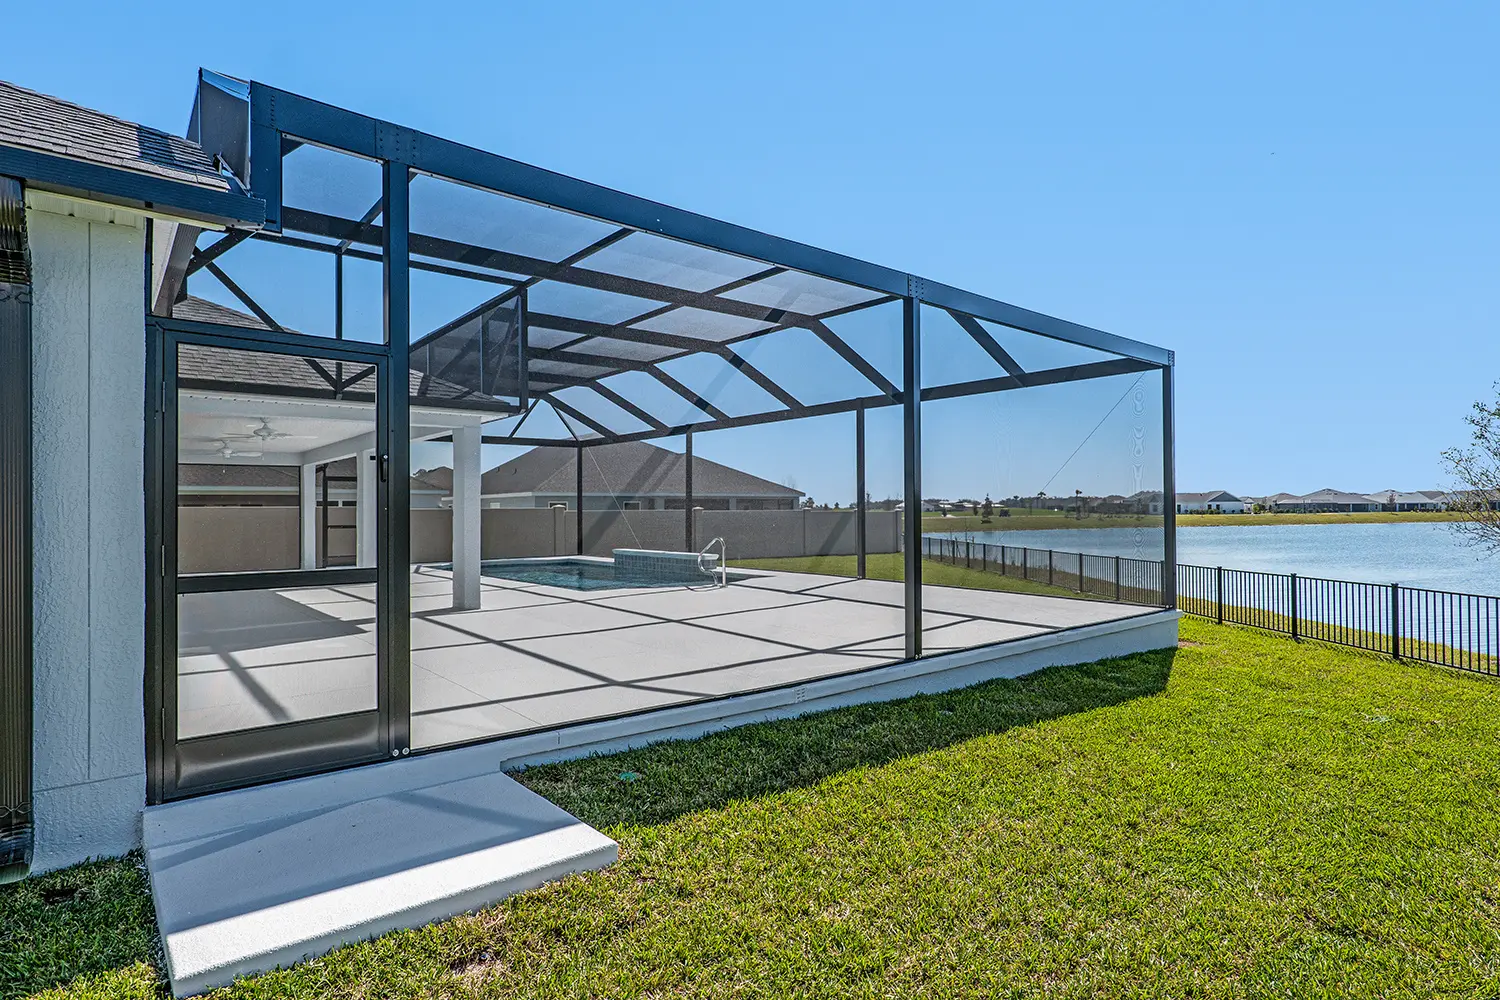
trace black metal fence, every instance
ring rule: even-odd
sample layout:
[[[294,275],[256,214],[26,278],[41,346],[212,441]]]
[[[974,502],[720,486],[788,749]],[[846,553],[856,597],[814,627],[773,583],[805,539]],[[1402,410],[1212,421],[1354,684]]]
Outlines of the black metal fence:
[[[1500,597],[1230,568],[1179,564],[1177,568],[1177,608],[1186,613],[1224,623],[1252,626],[1302,639],[1312,639],[1480,673],[1500,675]],[[1161,606],[1163,561],[1004,545],[950,537],[923,536],[923,556],[930,560],[1001,575],[1101,599]]]
[[[923,537],[923,557],[937,562],[969,568],[1104,599],[1157,606],[1162,604],[1162,561],[1034,548],[928,535]]]
[[[1500,597],[1314,577],[1182,564],[1178,566],[1178,607],[1184,612],[1226,623],[1248,625],[1285,634],[1389,654],[1397,659],[1410,659],[1489,674],[1500,674]]]

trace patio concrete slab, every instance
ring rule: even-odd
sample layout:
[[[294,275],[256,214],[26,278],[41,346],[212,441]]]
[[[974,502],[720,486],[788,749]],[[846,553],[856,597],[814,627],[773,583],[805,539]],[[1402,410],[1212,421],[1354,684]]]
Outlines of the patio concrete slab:
[[[413,748],[429,748],[823,678],[904,659],[904,593],[902,583],[811,574],[749,572],[725,589],[635,588],[581,591],[485,577],[479,610],[451,611],[451,583],[445,571],[423,566],[413,573],[414,611],[411,619]],[[259,595],[254,606],[234,603],[238,595],[205,595],[186,624],[178,722],[183,732],[202,734],[366,708],[374,695],[374,606],[366,587],[319,587]],[[924,585],[924,649],[930,654],[1022,639],[1045,632],[1082,627],[1143,614],[1147,608],[1080,599]]]
[[[691,592],[693,614],[697,619],[746,611],[790,606],[818,601],[815,597],[736,585],[720,589]],[[658,590],[618,597],[606,595],[599,600],[600,605],[666,618],[674,618],[681,613],[682,601],[676,590]]]
[[[143,819],[146,857],[172,990],[178,996],[191,996],[245,975],[284,966],[396,929],[414,927],[486,905],[568,874],[607,866],[617,858],[616,843],[491,767],[465,767],[463,756],[444,755],[398,761],[148,808]]]

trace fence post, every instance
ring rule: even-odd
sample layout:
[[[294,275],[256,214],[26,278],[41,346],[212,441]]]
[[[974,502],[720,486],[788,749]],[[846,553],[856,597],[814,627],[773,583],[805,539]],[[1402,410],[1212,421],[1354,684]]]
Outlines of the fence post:
[[[1219,565],[1216,569],[1216,585],[1217,623],[1222,625],[1224,621],[1223,578],[1223,567]]]
[[[999,547],[1000,551],[1000,574],[1004,576],[1008,575],[1008,571],[1006,551],[1006,547],[1002,542]]]
[[[1399,595],[1399,584],[1392,583],[1390,587],[1391,649],[1391,654],[1394,660],[1400,660],[1400,618]]]
[[[1114,558],[1114,597],[1115,601],[1120,601],[1121,597],[1121,557],[1117,554]]]
[[[968,569],[972,568],[972,540],[966,540],[966,550],[965,548],[966,557],[965,568]]]
[[[1054,586],[1054,554],[1055,550],[1049,548],[1048,553],[1048,586]]]
[[[1084,593],[1084,555],[1081,551],[1078,555],[1078,575],[1077,580],[1078,586],[1077,588],[1079,593]]]
[[[988,572],[988,557],[987,559],[989,544],[986,542],[981,542],[981,572]]]
[[[1295,640],[1299,640],[1298,609],[1298,588],[1297,583],[1298,577],[1295,572],[1289,575],[1290,595],[1290,636]]]
[[[1023,580],[1029,581],[1029,556],[1030,548],[1022,546],[1023,557],[1022,561],[1023,575]]]

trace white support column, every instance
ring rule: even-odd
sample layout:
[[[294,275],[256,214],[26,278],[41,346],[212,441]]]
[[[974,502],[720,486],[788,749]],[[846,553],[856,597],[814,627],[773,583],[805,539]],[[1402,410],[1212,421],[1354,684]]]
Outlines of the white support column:
[[[481,519],[480,515],[481,433],[479,426],[455,428],[452,435],[453,464],[452,574],[453,582],[453,605],[456,610],[471,610],[480,608]]]
[[[300,547],[301,551],[300,566],[303,570],[316,568],[317,559],[318,515],[316,484],[316,464],[305,464],[300,467]]]
[[[356,541],[357,563],[358,567],[374,567],[377,561],[376,518],[377,471],[374,460],[374,449],[359,452],[356,458],[356,488],[357,500],[356,523]]]

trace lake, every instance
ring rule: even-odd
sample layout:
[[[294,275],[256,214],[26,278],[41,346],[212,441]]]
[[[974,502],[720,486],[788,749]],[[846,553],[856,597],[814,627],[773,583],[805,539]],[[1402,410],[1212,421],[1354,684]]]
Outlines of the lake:
[[[1483,594],[1500,594],[1500,555],[1490,555],[1471,545],[1446,522],[1413,522],[1388,524],[1302,524],[1194,527],[1178,524],[1178,560],[1182,563],[1303,575]],[[1160,535],[1149,530],[1130,528],[1098,528],[1094,529],[963,532],[946,533],[948,537],[999,544],[1151,559],[1161,559]]]

